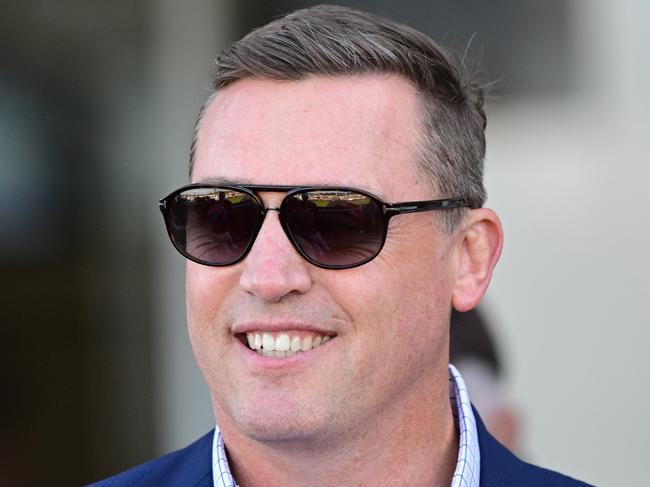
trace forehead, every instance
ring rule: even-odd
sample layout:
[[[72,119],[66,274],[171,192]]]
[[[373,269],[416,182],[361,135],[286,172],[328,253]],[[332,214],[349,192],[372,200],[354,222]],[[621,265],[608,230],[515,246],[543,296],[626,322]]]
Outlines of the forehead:
[[[206,111],[199,132],[193,176],[194,181],[221,179],[238,180],[261,184],[294,185],[341,185],[363,188],[390,199],[428,195],[427,186],[418,176],[414,166],[420,127],[420,105],[414,88],[402,77],[391,75],[366,75],[354,77],[312,77],[298,81],[282,81],[247,79],[238,81],[219,92]]]

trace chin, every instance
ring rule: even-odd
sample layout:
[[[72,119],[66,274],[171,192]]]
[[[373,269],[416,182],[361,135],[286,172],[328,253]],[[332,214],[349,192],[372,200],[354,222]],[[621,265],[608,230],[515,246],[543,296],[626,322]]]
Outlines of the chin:
[[[271,401],[263,402],[258,402],[250,408],[245,407],[239,408],[233,417],[235,427],[248,437],[256,441],[267,443],[278,442],[286,443],[312,441],[316,441],[320,438],[327,437],[330,432],[331,421],[326,418],[322,411],[316,412],[311,408],[307,408],[299,402],[285,400],[281,403]]]
[[[307,422],[294,420],[297,418],[258,418],[253,421],[248,421],[241,424],[242,432],[255,441],[266,443],[281,443],[286,444],[297,443],[304,444],[310,442],[317,442],[327,436],[327,428],[315,421]]]

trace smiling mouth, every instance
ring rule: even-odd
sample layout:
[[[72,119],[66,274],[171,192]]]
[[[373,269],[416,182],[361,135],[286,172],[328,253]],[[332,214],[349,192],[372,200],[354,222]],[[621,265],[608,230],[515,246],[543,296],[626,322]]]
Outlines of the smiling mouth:
[[[325,335],[313,332],[297,331],[277,332],[253,331],[245,334],[241,334],[240,338],[249,349],[263,356],[270,357],[290,357],[296,354],[305,352],[323,345],[336,336]]]

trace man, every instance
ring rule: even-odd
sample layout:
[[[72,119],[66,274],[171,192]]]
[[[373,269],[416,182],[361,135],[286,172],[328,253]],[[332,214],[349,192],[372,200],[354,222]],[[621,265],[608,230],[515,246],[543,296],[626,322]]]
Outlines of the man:
[[[483,208],[482,164],[485,149],[482,93],[449,55],[421,33],[379,17],[346,8],[322,6],[293,13],[249,34],[217,57],[214,91],[201,112],[193,142],[190,169],[192,183],[160,201],[172,244],[187,258],[187,322],[195,356],[210,388],[217,429],[189,447],[110,479],[102,485],[265,486],[427,486],[584,485],[572,479],[522,463],[491,437],[472,408],[460,374],[448,363],[450,309],[465,311],[477,306],[486,290],[502,247],[502,227],[494,211]]]

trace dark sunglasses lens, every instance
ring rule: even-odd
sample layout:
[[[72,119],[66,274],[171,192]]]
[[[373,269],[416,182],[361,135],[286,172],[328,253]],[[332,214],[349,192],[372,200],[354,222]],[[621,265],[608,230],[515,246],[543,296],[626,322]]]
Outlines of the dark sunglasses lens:
[[[375,256],[381,248],[384,236],[384,221],[381,205],[373,198],[353,191],[333,190],[319,190],[293,194],[284,200],[282,206],[282,214],[289,232],[301,251],[316,263],[329,267],[350,267],[362,263]]]
[[[190,259],[210,265],[228,265],[240,259],[247,251],[258,229],[262,215],[260,207],[255,198],[244,192],[223,188],[195,188],[184,191],[176,196],[169,202],[168,227],[171,238],[178,249]]]

